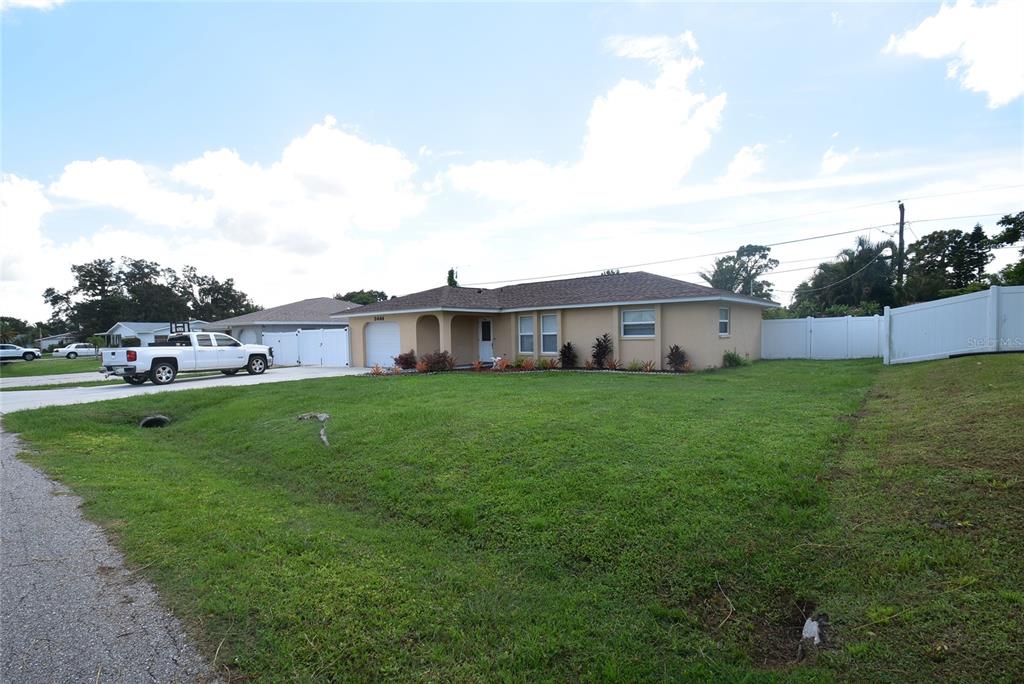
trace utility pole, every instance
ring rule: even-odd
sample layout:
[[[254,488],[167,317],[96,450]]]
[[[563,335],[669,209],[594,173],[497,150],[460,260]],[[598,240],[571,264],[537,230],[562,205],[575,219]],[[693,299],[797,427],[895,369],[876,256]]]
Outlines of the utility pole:
[[[897,267],[897,286],[902,294],[904,279],[905,246],[904,239],[904,224],[905,212],[904,205],[901,200],[898,205],[899,211],[899,233],[898,244]]]

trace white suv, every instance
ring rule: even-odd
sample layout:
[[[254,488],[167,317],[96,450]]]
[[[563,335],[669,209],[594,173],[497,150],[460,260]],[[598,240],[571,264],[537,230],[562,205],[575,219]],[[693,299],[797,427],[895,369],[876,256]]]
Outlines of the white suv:
[[[20,358],[26,361],[31,361],[41,357],[42,353],[39,349],[31,348],[26,348],[11,344],[0,344],[0,361],[8,361]]]
[[[59,358],[63,357],[69,359],[74,359],[80,356],[85,357],[96,357],[98,354],[97,348],[90,344],[86,343],[74,343],[61,348],[54,349],[51,355],[55,358]]]

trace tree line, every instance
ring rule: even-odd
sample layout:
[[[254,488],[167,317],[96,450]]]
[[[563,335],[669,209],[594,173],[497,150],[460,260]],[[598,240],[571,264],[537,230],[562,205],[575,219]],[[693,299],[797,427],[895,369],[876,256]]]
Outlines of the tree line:
[[[809,278],[796,287],[791,306],[765,312],[768,317],[867,315],[878,313],[886,306],[898,306],[979,291],[995,285],[1024,285],[1024,258],[993,274],[985,270],[994,257],[992,250],[1021,242],[1024,229],[1024,211],[1013,215],[1005,215],[997,222],[995,235],[989,237],[979,223],[971,231],[939,230],[925,235],[905,248],[903,280],[898,277],[899,248],[892,240],[874,242],[863,236],[857,238],[853,246],[841,251],[834,260],[820,263]],[[700,274],[709,286],[771,300],[775,285],[764,278],[780,264],[770,256],[770,248],[762,245],[743,245],[735,254],[717,258],[711,270]],[[1018,254],[1024,257],[1024,246]]]
[[[71,266],[74,284],[69,290],[61,291],[51,287],[44,290],[43,299],[51,308],[50,320],[39,326],[56,333],[70,332],[82,338],[105,331],[119,321],[173,322],[194,319],[214,321],[260,310],[247,294],[237,289],[232,278],[222,280],[199,273],[194,266],[186,266],[179,273],[172,268],[166,268],[153,261],[125,258],[118,261],[111,259],[99,259]]]

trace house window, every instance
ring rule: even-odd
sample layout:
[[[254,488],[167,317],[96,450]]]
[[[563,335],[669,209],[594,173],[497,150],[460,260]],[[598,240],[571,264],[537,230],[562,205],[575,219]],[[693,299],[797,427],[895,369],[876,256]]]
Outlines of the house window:
[[[518,351],[521,353],[528,353],[532,354],[534,351],[534,317],[532,316],[520,316],[518,320],[519,347]]]
[[[720,336],[726,336],[730,335],[730,311],[729,307],[720,307],[719,311],[718,332]]]
[[[621,316],[622,337],[650,337],[655,335],[655,313],[653,309],[639,309],[637,310],[623,310]]]
[[[552,314],[541,315],[541,352],[555,354],[558,350],[557,316]]]

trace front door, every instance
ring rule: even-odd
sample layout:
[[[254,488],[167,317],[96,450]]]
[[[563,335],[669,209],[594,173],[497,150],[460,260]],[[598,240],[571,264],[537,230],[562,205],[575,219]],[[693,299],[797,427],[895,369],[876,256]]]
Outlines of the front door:
[[[479,326],[480,333],[479,338],[479,357],[481,361],[488,362],[492,360],[493,356],[492,329],[492,322],[488,319],[481,319]]]

